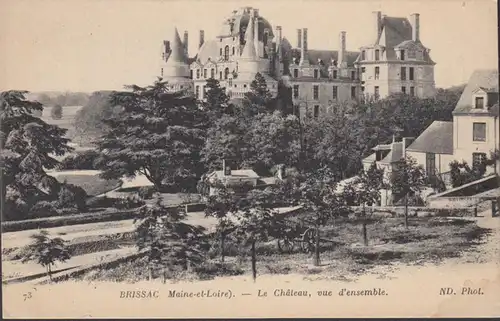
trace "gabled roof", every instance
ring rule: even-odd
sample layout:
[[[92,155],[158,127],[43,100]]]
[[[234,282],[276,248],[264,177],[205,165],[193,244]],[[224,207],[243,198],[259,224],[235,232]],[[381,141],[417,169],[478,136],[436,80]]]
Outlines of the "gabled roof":
[[[407,151],[422,152],[428,153],[443,154],[453,154],[453,122],[439,121],[434,121],[430,126],[426,128],[424,132],[407,148]]]
[[[394,142],[390,144],[386,144],[378,145],[372,149],[378,151],[385,150],[385,151],[389,150],[389,153],[382,159],[378,162],[385,164],[390,164],[398,162],[403,158],[403,142]],[[376,160],[376,153],[374,153],[363,159],[364,163],[372,162]]]
[[[452,114],[470,114],[472,113],[485,114],[485,110],[478,110],[472,107],[472,103],[473,93],[480,88],[484,88],[488,95],[489,106],[487,114],[492,115],[498,115],[498,101],[499,83],[498,76],[499,78],[498,70],[475,70],[471,76],[466,86],[463,91],[461,96]]]
[[[231,175],[229,176],[225,176],[223,171],[222,170],[218,171],[215,171],[208,175],[208,177],[212,177],[215,176],[219,179],[227,178],[234,179],[245,179],[253,178],[257,179],[261,177],[251,169],[242,169],[240,170],[231,170]]]
[[[382,31],[378,43],[383,46],[393,48],[406,40],[412,40],[412,28],[411,24],[407,18],[393,17],[384,16],[382,19]]]

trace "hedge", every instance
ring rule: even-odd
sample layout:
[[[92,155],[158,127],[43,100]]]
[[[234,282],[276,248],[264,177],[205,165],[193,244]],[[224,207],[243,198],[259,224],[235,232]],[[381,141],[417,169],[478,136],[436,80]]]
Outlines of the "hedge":
[[[137,209],[130,209],[132,210],[116,211],[106,211],[95,213],[87,213],[68,216],[59,216],[43,218],[15,221],[7,221],[1,223],[2,232],[12,232],[31,229],[38,229],[72,225],[93,223],[115,221],[130,219],[136,218],[137,213]]]

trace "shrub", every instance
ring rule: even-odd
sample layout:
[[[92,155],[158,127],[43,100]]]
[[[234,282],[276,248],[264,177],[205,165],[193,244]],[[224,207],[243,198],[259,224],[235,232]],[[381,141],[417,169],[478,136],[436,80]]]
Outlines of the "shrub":
[[[138,195],[140,198],[148,200],[148,199],[152,199],[153,196],[156,191],[156,188],[153,186],[142,186],[144,187],[140,187],[138,191]]]
[[[51,109],[51,118],[54,119],[61,119],[62,117],[62,106],[60,105],[54,105]]]
[[[96,170],[95,162],[99,155],[98,151],[92,150],[86,150],[88,151],[79,152],[73,155],[70,155],[63,160],[61,162],[57,167],[61,170]]]
[[[58,194],[58,208],[70,208],[75,207],[79,210],[86,210],[86,202],[87,195],[85,191],[80,187],[70,184],[62,184],[61,188]]]
[[[4,203],[2,207],[2,219],[7,221],[14,220],[21,220],[27,218],[27,214],[29,207],[19,196],[15,195],[7,195]]]
[[[118,209],[131,209],[139,207],[144,205],[145,203],[143,200],[134,196],[128,196],[130,197],[118,199],[116,203],[115,202],[115,207]]]
[[[28,216],[30,218],[40,218],[47,217],[56,216],[59,214],[56,209],[56,208],[53,203],[46,201],[41,201],[37,203],[30,209]]]

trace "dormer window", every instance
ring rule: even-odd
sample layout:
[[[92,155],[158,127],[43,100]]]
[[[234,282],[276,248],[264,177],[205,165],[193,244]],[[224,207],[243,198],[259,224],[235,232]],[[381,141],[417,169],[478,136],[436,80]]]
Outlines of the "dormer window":
[[[361,60],[365,60],[366,58],[366,52],[364,49],[361,54]]]
[[[375,51],[375,61],[379,61],[380,59],[380,51],[381,50],[377,49]]]
[[[404,61],[405,59],[405,50],[400,50],[400,60]]]
[[[316,68],[314,71],[314,78],[319,78],[319,72]]]
[[[293,72],[294,78],[298,78],[298,69],[294,69]]]
[[[484,109],[485,103],[485,101],[484,97],[480,96],[479,97],[475,97],[474,108],[479,109]]]

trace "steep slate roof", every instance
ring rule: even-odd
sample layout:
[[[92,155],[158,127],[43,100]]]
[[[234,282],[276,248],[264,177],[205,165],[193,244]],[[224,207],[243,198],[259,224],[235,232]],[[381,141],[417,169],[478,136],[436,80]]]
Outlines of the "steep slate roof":
[[[231,36],[237,36],[243,30],[248,27],[248,23],[250,19],[250,13],[253,8],[249,7],[243,7],[238,10],[234,10],[226,20],[222,24],[218,37]],[[264,29],[268,28],[270,37],[274,35],[272,26],[265,18],[259,15],[258,18],[259,29],[258,30],[258,39],[261,40],[263,39]],[[232,33],[228,33],[229,29],[229,24],[230,20],[233,24]]]
[[[311,65],[318,65],[318,59],[321,59],[325,65],[330,65],[332,60],[338,61],[338,50],[321,50],[307,49],[307,55],[308,59]],[[346,59],[348,66],[353,66],[356,60],[360,53],[361,52],[346,51]],[[301,54],[300,53],[300,49],[294,48],[292,51],[292,57],[295,58],[300,59]]]
[[[220,54],[218,46],[217,41],[213,40],[207,40],[209,41],[205,41],[199,50],[197,55],[197,59],[203,64],[205,64],[208,60],[210,58],[215,61],[220,55]]]
[[[489,110],[486,114],[498,116],[498,99],[499,83],[498,76],[499,78],[498,70],[478,70],[474,71],[462,93],[462,94],[452,114],[469,114],[474,113],[481,114],[485,114],[485,110],[478,110],[473,108],[472,104],[473,92],[480,87],[488,89],[484,91],[495,94],[487,98],[493,98],[490,102]]]
[[[434,121],[407,149],[407,151],[422,152],[426,152],[438,154],[453,154],[453,122],[439,121]]]

